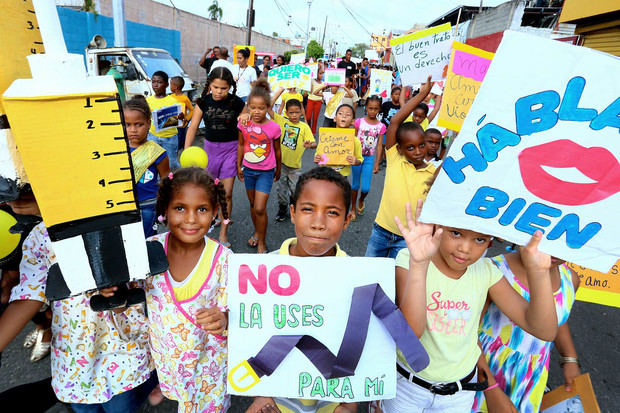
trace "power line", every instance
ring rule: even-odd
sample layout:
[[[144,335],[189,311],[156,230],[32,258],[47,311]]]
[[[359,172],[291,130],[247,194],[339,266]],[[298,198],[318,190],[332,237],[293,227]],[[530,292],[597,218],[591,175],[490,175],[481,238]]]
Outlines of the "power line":
[[[351,11],[347,5],[345,4],[343,0],[339,0],[342,5],[356,22],[363,28],[363,30],[367,32],[369,36],[372,36],[372,32],[371,34],[361,22],[360,24],[360,22]]]
[[[274,0],[274,3],[282,15],[288,29],[294,37],[295,35],[295,33],[288,23],[288,16],[283,9],[277,0]]]
[[[292,17],[292,13],[287,9],[286,4],[287,3],[279,3],[281,2],[277,0],[273,0],[279,8],[285,15],[290,16],[291,16],[291,22],[303,33],[305,33],[305,29],[302,28]],[[288,19],[287,22],[288,24]]]

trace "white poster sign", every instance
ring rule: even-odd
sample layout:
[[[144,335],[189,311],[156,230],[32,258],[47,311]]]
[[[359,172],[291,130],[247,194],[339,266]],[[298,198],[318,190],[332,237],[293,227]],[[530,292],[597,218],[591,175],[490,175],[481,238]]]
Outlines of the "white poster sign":
[[[432,75],[433,82],[445,78],[449,61],[452,42],[452,34],[450,22],[439,26],[391,39],[390,44],[401,77],[402,85],[407,86],[426,82],[427,76]]]
[[[297,54],[292,54],[290,57],[290,64],[302,64],[302,66],[305,62],[306,55],[303,53],[299,53]]]
[[[370,86],[370,95],[377,95],[383,98],[389,97],[391,92],[392,78],[392,72],[387,70],[371,69]]]
[[[324,257],[303,258],[277,255],[235,254],[230,258],[228,274],[229,326],[228,355],[228,393],[249,396],[272,396],[347,402],[395,398],[396,384],[396,348],[393,340],[380,320],[371,312],[368,324],[350,320],[350,315],[354,313],[358,319],[365,319],[359,305],[370,307],[372,299],[362,298],[355,293],[378,284],[388,297],[393,301],[395,288],[393,260],[378,258]],[[326,378],[319,367],[345,366],[347,362],[332,362],[335,355],[339,361],[354,356],[355,351],[347,350],[352,341],[359,350],[353,374],[337,375]],[[307,357],[305,345],[311,343],[313,362]],[[274,372],[263,375],[257,365]],[[290,345],[290,339],[301,340],[295,345]]]
[[[429,194],[421,217],[422,221],[472,230],[501,237],[523,246],[537,229],[544,233],[539,249],[549,254],[598,271],[606,273],[620,256],[620,221],[617,213],[620,209],[620,99],[617,84],[617,75],[620,71],[620,59],[594,50],[517,32],[506,31],[473,104]]]

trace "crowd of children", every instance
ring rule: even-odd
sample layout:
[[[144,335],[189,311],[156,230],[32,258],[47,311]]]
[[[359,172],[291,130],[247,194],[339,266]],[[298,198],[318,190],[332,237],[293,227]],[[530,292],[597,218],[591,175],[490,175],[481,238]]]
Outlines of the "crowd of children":
[[[351,76],[342,88],[322,83],[323,66],[319,67],[305,113],[302,95],[296,89],[271,91],[265,78],[246,74],[248,50],[242,49],[234,73],[225,67],[211,69],[204,92],[195,106],[182,94],[183,80],[157,70],[152,77],[154,97],[132,97],[124,103],[123,117],[129,142],[145,236],[162,244],[169,262],[169,271],[148,277],[140,286],[146,293],[146,307],[140,305],[97,313],[88,306],[92,292],[52,302],[52,387],[59,400],[71,404],[74,411],[135,411],[150,393],[153,400],[158,392],[179,403],[179,412],[225,412],[231,403],[225,389],[228,311],[226,295],[228,260],[232,253],[227,231],[232,222],[232,191],[236,177],[245,185],[253,228],[247,243],[259,253],[268,252],[267,200],[276,181],[279,209],[275,220],[280,223],[290,217],[296,234],[273,252],[301,257],[347,256],[337,243],[349,224],[363,214],[373,175],[379,171],[384,156],[386,161],[384,186],[365,256],[396,259],[397,304],[430,356],[430,366],[415,374],[399,353],[396,397],[373,406],[388,413],[407,412],[538,411],[547,379],[550,351],[554,340],[562,356],[566,386],[580,373],[567,322],[579,280],[564,262],[537,251],[542,234],[536,232],[527,246],[505,256],[482,258],[493,237],[469,230],[418,223],[422,203],[440,167],[446,149],[441,131],[428,126],[440,108],[438,96],[429,114],[430,77],[416,94],[395,84],[387,101],[373,95],[365,99],[365,116],[355,119],[359,98]],[[19,281],[10,294],[11,303],[0,319],[0,352],[46,303],[44,282],[55,257],[44,223],[38,223],[24,242]],[[326,104],[324,126],[355,130],[354,149],[344,165],[324,167],[322,154],[314,154],[316,167],[302,174],[302,154],[316,147],[317,118],[322,101]],[[248,412],[356,412],[357,403],[316,403],[312,401],[256,397]],[[194,145],[200,123],[204,122],[204,147],[209,159],[207,169],[179,167],[178,150]],[[180,126],[156,132],[150,115],[153,110],[181,103]],[[221,225],[217,241],[207,236],[214,223]],[[113,296],[117,287],[100,291],[105,296]],[[156,234],[157,225],[166,226],[169,232]],[[456,309],[449,310],[446,303],[460,303]],[[366,65],[360,79],[369,80]],[[278,111],[274,106],[279,97],[282,103]]]

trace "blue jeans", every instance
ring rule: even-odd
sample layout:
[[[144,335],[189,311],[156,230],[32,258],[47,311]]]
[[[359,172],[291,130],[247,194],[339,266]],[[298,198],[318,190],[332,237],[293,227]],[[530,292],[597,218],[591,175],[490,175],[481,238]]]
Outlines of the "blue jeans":
[[[352,171],[352,189],[358,192],[361,186],[361,192],[367,194],[370,189],[373,173],[374,159],[374,155],[369,156],[363,156],[363,160],[362,164],[358,165],[354,165],[351,167]]]
[[[155,234],[153,227],[155,220],[155,203],[150,205],[140,205],[140,209],[143,226],[144,233],[146,238],[147,238]]]
[[[386,230],[375,222],[373,225],[372,231],[369,239],[365,256],[368,257],[384,257],[395,258],[399,251],[404,248],[408,247],[403,237]]]
[[[146,381],[137,387],[133,389],[114,396],[108,401],[104,403],[94,404],[76,404],[72,403],[71,407],[75,413],[134,413],[143,404],[152,390],[157,386],[158,382],[156,371],[154,370]]]
[[[161,138],[156,136],[149,132],[147,139],[156,143],[160,145],[164,149],[165,149],[169,160],[170,170],[173,171],[180,167],[177,157],[178,147],[178,134],[165,138]]]

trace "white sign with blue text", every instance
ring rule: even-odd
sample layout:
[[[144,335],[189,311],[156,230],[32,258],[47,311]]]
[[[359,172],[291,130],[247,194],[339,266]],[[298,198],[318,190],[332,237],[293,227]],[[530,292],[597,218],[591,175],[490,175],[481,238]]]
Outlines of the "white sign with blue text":
[[[420,220],[446,226],[468,229],[500,237],[523,246],[537,229],[544,233],[540,249],[549,254],[598,271],[607,272],[620,256],[620,218],[620,93],[617,76],[620,71],[620,59],[588,48],[575,46],[522,33],[506,31],[474,102],[429,194]]]

